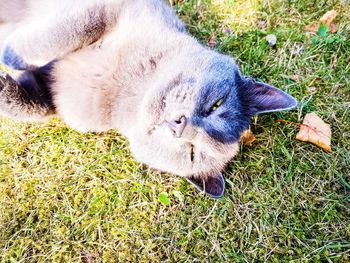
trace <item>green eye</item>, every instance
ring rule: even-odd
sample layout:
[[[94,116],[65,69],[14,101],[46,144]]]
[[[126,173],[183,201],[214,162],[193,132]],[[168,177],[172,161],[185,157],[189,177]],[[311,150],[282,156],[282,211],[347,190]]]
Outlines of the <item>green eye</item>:
[[[218,100],[212,107],[211,106],[210,112],[213,112],[214,111],[222,105],[223,101],[223,99]]]

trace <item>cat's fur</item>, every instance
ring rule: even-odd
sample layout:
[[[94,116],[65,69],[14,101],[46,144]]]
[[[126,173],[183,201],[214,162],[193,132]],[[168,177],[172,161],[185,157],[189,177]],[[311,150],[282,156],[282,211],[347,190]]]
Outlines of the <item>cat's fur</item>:
[[[82,132],[107,130],[116,128],[129,139],[132,151],[137,160],[157,169],[185,177],[199,188],[214,197],[221,196],[225,187],[221,172],[229,160],[237,153],[240,134],[248,127],[250,116],[260,113],[293,108],[297,103],[292,97],[277,89],[242,76],[233,59],[203,47],[193,38],[186,33],[184,25],[165,4],[157,0],[22,0],[10,1],[0,0],[0,41],[2,63],[23,72],[15,80],[8,76],[0,78],[0,110],[2,114],[25,120],[39,120],[56,113],[72,127]]]

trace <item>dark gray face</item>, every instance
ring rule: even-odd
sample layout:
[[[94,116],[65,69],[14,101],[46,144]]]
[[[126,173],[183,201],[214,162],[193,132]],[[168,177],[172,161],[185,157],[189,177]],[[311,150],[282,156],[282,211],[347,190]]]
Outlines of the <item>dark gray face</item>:
[[[237,142],[241,134],[249,126],[249,117],[244,110],[240,97],[238,84],[236,78],[240,77],[238,72],[232,72],[224,78],[208,78],[202,86],[198,96],[191,120],[194,125],[203,128],[210,137],[221,143],[230,143]]]
[[[282,91],[266,84],[255,82],[253,79],[242,76],[237,68],[228,62],[217,59],[211,66],[202,84],[198,95],[193,113],[190,120],[194,125],[203,128],[207,134],[215,140],[221,143],[233,143],[238,141],[242,132],[248,128],[251,116],[264,112],[268,112],[296,107],[296,100]]]

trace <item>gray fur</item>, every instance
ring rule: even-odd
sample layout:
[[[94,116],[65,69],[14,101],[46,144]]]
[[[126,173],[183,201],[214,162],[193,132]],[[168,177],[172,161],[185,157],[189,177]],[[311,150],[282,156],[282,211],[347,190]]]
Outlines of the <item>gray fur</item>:
[[[129,139],[131,147],[136,159],[154,168],[190,178],[192,183],[209,178],[216,184],[215,189],[210,193],[210,186],[201,183],[198,187],[215,197],[223,193],[223,180],[220,173],[227,163],[238,151],[238,141],[223,143],[212,138],[200,127],[188,122],[175,132],[171,125],[176,125],[181,118],[191,116],[201,89],[208,79],[208,73],[212,68],[212,62],[218,59],[230,65],[231,74],[240,74],[233,59],[221,55],[200,45],[196,40],[186,33],[182,23],[163,2],[155,0],[50,0],[23,0],[22,9],[15,12],[24,14],[22,19],[0,25],[0,32],[10,27],[17,29],[7,36],[6,40],[0,43],[4,50],[8,47],[23,60],[30,70],[20,74],[33,74],[34,78],[31,82],[36,83],[37,77],[32,69],[46,64],[54,60],[51,71],[52,83],[47,87],[32,91],[26,98],[23,94],[22,87],[26,82],[17,77],[15,82],[7,77],[8,83],[0,95],[0,109],[8,115],[28,120],[32,114],[37,119],[55,113],[62,117],[71,127],[83,132],[117,129]],[[52,102],[31,103],[36,99],[52,97]],[[218,70],[214,75],[218,79],[225,78],[227,72]],[[5,4],[5,0],[0,0],[0,7]],[[9,105],[15,106],[7,106],[6,101],[12,101]],[[37,109],[33,109],[32,105],[37,105]]]
[[[46,117],[53,114],[55,110],[53,106],[50,102],[41,100],[34,96],[34,97],[30,95],[30,91],[27,91],[15,81],[12,77],[7,74],[2,74],[0,71],[0,114],[14,118],[24,120],[31,120],[29,121],[37,120],[41,120]]]

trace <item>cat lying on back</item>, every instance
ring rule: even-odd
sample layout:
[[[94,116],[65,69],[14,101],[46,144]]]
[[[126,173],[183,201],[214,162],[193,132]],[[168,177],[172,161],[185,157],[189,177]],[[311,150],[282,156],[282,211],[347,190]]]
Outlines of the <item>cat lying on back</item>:
[[[22,72],[17,76],[2,75],[0,79],[0,113],[17,119],[33,121],[44,119],[53,114],[61,116],[69,126],[83,132],[117,129],[129,139],[132,151],[137,160],[154,168],[182,176],[213,197],[221,197],[225,188],[221,171],[237,152],[240,135],[249,125],[250,117],[257,114],[294,108],[297,104],[294,98],[278,89],[243,76],[232,58],[203,47],[187,33],[182,23],[162,1],[154,0],[26,0],[6,1],[0,0],[0,34],[1,63]]]

